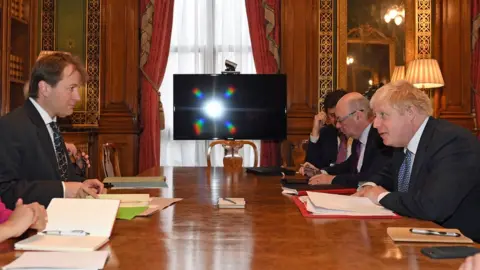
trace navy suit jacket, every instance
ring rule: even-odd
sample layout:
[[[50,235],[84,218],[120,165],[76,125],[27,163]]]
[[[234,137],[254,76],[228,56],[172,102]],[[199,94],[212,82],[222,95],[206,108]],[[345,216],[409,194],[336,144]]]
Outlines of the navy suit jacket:
[[[396,150],[390,163],[379,173],[373,177],[372,181],[391,192],[380,201],[381,205],[401,215],[419,219],[433,221],[444,227],[451,228],[458,228],[461,232],[475,241],[480,243],[480,143],[470,131],[443,120],[434,119],[430,117],[422,134],[415,157],[410,178],[408,192],[398,192],[398,172],[405,156],[403,148]]]
[[[373,175],[380,171],[390,159],[393,152],[393,147],[385,146],[377,130],[372,126],[369,132],[365,148],[362,166],[359,173],[357,169],[357,162],[359,154],[356,150],[359,141],[354,139],[352,146],[352,153],[348,159],[342,163],[329,167],[324,168],[324,170],[335,177],[332,182],[332,184],[354,187],[358,186],[359,181],[367,181]]]
[[[329,166],[331,164],[336,162],[338,150],[338,131],[336,127],[332,125],[327,125],[320,129],[320,136],[318,142],[314,143],[309,140],[305,161],[310,163],[317,168],[321,168]]]
[[[61,178],[58,168],[54,147],[46,125],[40,114],[28,99],[22,107],[18,108],[6,115],[0,118],[0,196],[3,202],[8,208],[13,209],[18,198],[22,198],[25,203],[37,202],[47,207],[52,198],[64,196]],[[70,164],[68,171],[69,176],[68,181],[81,181],[85,179],[75,174],[75,170],[69,159]]]

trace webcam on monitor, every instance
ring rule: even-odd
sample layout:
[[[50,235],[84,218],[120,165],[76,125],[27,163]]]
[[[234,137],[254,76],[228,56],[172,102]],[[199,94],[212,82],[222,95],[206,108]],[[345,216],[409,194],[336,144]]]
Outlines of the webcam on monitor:
[[[235,70],[237,66],[237,64],[236,63],[226,59],[225,61],[225,65],[226,67],[225,71],[222,71],[222,74],[240,74],[240,72]]]

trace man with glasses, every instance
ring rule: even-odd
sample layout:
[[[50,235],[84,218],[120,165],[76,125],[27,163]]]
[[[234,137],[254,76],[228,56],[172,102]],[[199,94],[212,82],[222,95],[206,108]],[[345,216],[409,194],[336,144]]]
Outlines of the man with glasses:
[[[336,127],[344,134],[355,139],[352,148],[355,149],[350,157],[344,162],[331,167],[326,167],[321,173],[310,178],[309,183],[313,185],[320,184],[336,184],[346,186],[358,186],[358,181],[364,181],[377,172],[387,163],[392,154],[392,148],[384,145],[376,129],[372,127],[373,116],[367,99],[359,93],[353,92],[342,97],[337,104],[335,113],[336,115]]]
[[[376,115],[374,126],[380,134],[385,144],[397,148],[389,164],[383,168],[380,172],[365,180],[372,181],[364,184],[356,194],[358,196],[368,197],[371,201],[391,210],[400,215],[424,220],[433,221],[446,228],[457,228],[465,235],[480,243],[480,144],[476,137],[468,130],[443,120],[432,118],[432,104],[427,94],[405,81],[398,81],[386,85],[377,91],[372,98],[371,105]]]

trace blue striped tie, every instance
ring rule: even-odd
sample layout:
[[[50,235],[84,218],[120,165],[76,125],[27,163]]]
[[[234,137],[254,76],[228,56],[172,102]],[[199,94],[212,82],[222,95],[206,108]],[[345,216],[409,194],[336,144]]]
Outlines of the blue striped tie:
[[[406,152],[404,160],[400,168],[398,178],[398,191],[401,192],[407,192],[408,190],[411,172],[412,160],[412,155],[413,153],[407,149],[406,148]]]

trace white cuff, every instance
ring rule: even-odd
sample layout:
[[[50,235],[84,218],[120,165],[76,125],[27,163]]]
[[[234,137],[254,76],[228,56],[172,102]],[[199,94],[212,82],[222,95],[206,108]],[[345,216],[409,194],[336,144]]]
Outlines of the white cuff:
[[[378,186],[373,182],[367,182],[358,187],[357,191],[358,191],[365,186],[373,186],[371,187]]]
[[[381,199],[385,198],[384,197],[390,193],[391,192],[384,192],[380,194],[377,198],[377,204],[380,204]]]
[[[63,198],[67,198],[65,196],[65,184],[62,180],[61,184],[62,182],[63,192]]]
[[[327,171],[323,170],[320,170],[321,175],[322,174],[329,175]]]
[[[316,137],[311,135],[310,133],[310,140],[312,143],[316,143],[318,141],[319,137],[320,136],[316,136]]]

